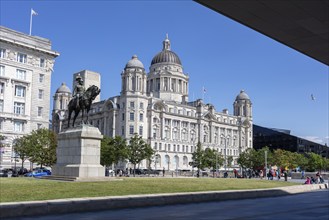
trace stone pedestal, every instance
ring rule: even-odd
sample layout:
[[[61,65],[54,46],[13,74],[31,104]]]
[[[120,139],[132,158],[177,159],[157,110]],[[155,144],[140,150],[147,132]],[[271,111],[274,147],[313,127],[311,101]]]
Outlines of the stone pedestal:
[[[64,131],[58,134],[57,159],[57,163],[52,169],[52,175],[57,176],[79,178],[86,178],[105,177],[105,168],[100,165],[100,144],[103,137],[100,132],[98,128],[88,125],[81,125],[81,126]]]

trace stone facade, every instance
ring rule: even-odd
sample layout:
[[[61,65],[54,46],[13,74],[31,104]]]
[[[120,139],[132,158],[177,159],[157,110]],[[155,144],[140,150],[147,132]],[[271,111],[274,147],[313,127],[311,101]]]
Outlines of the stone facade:
[[[217,149],[226,158],[232,156],[234,160],[228,167],[238,167],[236,160],[241,152],[252,147],[252,104],[247,94],[243,90],[238,94],[233,104],[234,114],[230,115],[226,109],[218,113],[213,105],[204,103],[202,99],[190,101],[188,88],[189,76],[184,72],[180,59],[172,50],[168,36],[163,42],[163,50],[153,57],[148,73],[146,72],[143,64],[135,55],[129,60],[121,74],[122,85],[120,95],[93,103],[89,118],[91,124],[99,128],[102,134],[109,137],[120,136],[129,139],[136,133],[144,138],[156,152],[151,165],[152,169],[181,170],[191,170],[190,162],[197,143],[201,142],[203,148]],[[58,130],[65,129],[66,121],[64,126],[59,126],[66,119],[58,115],[65,115],[66,108],[53,110],[53,115],[58,119],[53,121],[54,125]],[[147,160],[140,163],[139,168],[148,168]],[[121,168],[131,167],[128,161],[128,164],[120,164]],[[62,94],[54,94],[58,96]]]
[[[54,60],[59,54],[51,49],[51,42],[47,39],[18,32],[5,27],[0,26],[0,66],[1,70],[0,75],[0,134],[6,138],[3,142],[5,147],[1,150],[1,163],[4,167],[11,168],[14,164],[12,145],[14,139],[30,133],[33,130],[40,128],[49,128],[50,95],[51,75],[53,70]]]

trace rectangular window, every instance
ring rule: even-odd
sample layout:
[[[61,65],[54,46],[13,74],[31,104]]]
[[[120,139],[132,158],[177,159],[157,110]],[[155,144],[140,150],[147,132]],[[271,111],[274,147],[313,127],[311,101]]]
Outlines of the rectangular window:
[[[4,101],[2,100],[0,100],[0,112],[3,112],[4,108]]]
[[[125,135],[124,128],[124,126],[122,126],[122,135]]]
[[[0,130],[4,129],[3,128],[3,120],[4,119],[0,118]]]
[[[134,127],[135,126],[131,125],[129,127],[129,134],[132,135],[134,134]]]
[[[24,63],[26,63],[27,59],[27,55],[26,54],[18,53],[17,56],[17,62]]]
[[[2,82],[0,82],[0,94],[3,94],[4,92],[4,88],[5,84]]]
[[[140,104],[140,109],[143,109],[144,107],[144,103],[142,101]]]
[[[134,102],[130,102],[130,107],[133,108],[135,107]]]
[[[45,75],[43,74],[39,74],[39,81],[40,83],[44,82],[44,79]]]
[[[23,103],[18,102],[14,102],[14,113],[19,115],[23,115],[24,113],[25,108],[25,104]]]
[[[130,112],[130,121],[134,121],[134,113],[132,112]]]
[[[143,126],[139,126],[139,135],[142,136],[143,134]]]
[[[25,89],[27,89],[23,86],[16,85],[15,88],[15,96],[18,97],[25,97]]]
[[[37,124],[37,129],[41,129],[42,128],[42,124],[37,123],[39,124]]]
[[[0,76],[5,76],[5,66],[1,65],[0,66]]]
[[[122,121],[126,120],[125,119],[125,113],[122,113]]]
[[[24,70],[17,69],[16,72],[16,78],[19,79],[26,80],[26,71]]]
[[[38,117],[42,117],[43,109],[43,107],[38,107]]]
[[[44,94],[44,90],[39,89],[38,96],[39,99],[43,99]]]
[[[159,143],[159,149],[161,152],[162,148],[162,143]]]
[[[5,55],[6,49],[0,48],[0,58],[5,58]]]
[[[143,113],[140,113],[139,117],[139,121],[143,121]]]
[[[20,121],[15,121],[14,124],[14,131],[17,132],[23,132],[24,128],[24,123]]]
[[[41,58],[40,59],[40,67],[43,67],[41,68],[45,67],[45,59]]]

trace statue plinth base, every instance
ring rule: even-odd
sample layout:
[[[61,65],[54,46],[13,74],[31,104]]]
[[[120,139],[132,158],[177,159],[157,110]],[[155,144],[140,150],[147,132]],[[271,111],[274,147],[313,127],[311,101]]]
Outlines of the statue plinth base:
[[[98,128],[88,125],[82,125],[75,128],[71,128],[58,134],[57,159],[57,163],[53,166],[52,171],[52,176],[64,176],[71,177],[84,178],[105,177],[105,168],[100,165],[100,144],[103,137],[100,132]]]

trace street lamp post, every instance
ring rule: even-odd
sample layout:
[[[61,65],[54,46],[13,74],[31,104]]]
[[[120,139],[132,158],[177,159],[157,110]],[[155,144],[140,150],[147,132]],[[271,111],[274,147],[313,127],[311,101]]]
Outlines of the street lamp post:
[[[222,135],[220,136],[223,138],[224,138],[225,143],[224,147],[225,145],[224,158],[224,167],[226,172],[227,168],[227,138],[229,137]]]
[[[265,150],[264,154],[265,152],[265,174],[264,177],[265,175],[265,180],[268,172],[267,169],[267,151]]]
[[[225,141],[225,171],[227,171],[227,137],[224,137]]]
[[[155,170],[157,170],[157,168],[158,156],[156,154],[155,159]]]
[[[178,158],[177,154],[175,158],[176,168],[176,178],[178,175]]]

